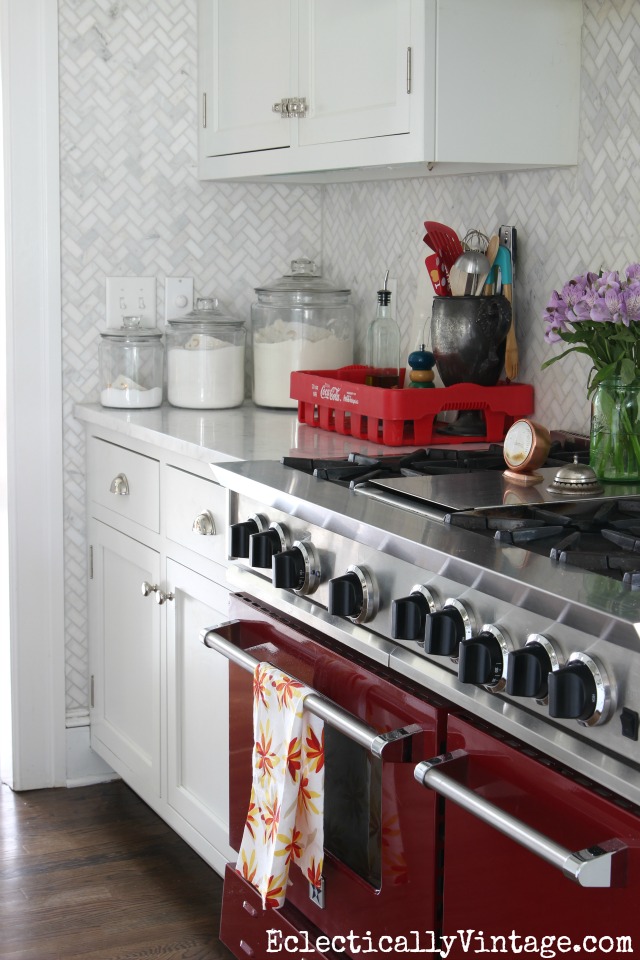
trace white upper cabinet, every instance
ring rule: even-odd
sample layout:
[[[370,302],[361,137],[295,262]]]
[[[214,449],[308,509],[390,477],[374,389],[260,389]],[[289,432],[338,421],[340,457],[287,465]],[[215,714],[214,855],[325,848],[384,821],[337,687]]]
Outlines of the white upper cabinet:
[[[408,134],[410,127],[409,97],[407,88],[410,65],[411,30],[409,0],[304,0],[299,4],[298,89],[309,105],[304,122],[289,124],[297,126],[299,146]]]
[[[292,73],[292,0],[207,0],[199,4],[200,70],[202,125],[202,147],[207,155],[216,156],[287,147],[289,138],[287,124],[272,109],[273,103],[281,97],[289,96],[298,79]]]
[[[284,179],[311,182],[423,175],[432,169],[444,173],[572,164],[577,162],[582,0],[396,0],[199,0],[199,76],[201,104],[198,175],[203,179]]]

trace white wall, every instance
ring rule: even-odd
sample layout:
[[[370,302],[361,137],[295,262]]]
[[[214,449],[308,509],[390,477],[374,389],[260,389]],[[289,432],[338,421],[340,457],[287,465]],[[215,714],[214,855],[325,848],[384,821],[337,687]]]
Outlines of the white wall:
[[[6,381],[3,385],[6,403],[6,489],[3,499],[8,511],[9,594],[3,598],[3,615],[10,623],[9,658],[5,640],[3,666],[10,669],[12,692],[10,709],[12,758],[3,749],[3,775],[18,790],[65,783],[62,509],[61,335],[60,302],[58,133],[57,88],[57,5],[55,0],[3,0],[1,9],[3,128],[5,173],[6,257]]]

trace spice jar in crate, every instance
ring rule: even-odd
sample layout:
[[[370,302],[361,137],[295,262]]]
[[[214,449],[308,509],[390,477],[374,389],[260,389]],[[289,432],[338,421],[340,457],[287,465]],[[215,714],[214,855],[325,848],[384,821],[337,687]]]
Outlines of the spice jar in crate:
[[[199,298],[192,312],[170,322],[167,332],[167,378],[168,400],[173,406],[196,409],[219,409],[237,407],[243,403],[245,392],[245,331],[244,322],[227,315],[220,310],[216,298]]]
[[[256,289],[257,301],[252,307],[253,401],[260,406],[283,408],[295,408],[298,402],[290,397],[290,374],[300,370],[334,369],[352,364],[354,347],[354,313],[349,290],[332,285],[317,273],[315,264],[305,257],[291,263],[291,273]]]
[[[122,328],[110,329],[102,333],[99,348],[100,378],[101,382],[100,401],[102,406],[122,408],[149,408],[161,406],[163,394],[164,349],[160,330],[141,327],[141,317],[124,316]]]

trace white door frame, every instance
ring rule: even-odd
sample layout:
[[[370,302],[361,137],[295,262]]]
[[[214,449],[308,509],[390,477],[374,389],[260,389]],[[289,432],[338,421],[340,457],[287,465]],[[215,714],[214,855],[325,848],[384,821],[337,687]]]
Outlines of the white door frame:
[[[5,175],[6,285],[6,431],[10,646],[11,694],[11,759],[3,758],[3,775],[14,789],[21,790],[65,784],[65,701],[62,424],[58,68],[58,0],[0,0],[0,17]]]

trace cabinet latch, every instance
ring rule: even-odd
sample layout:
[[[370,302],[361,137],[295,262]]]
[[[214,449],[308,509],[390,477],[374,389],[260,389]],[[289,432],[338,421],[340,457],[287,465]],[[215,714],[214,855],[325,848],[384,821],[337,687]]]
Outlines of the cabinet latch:
[[[308,104],[305,97],[294,97],[290,98],[283,98],[281,101],[274,103],[272,108],[273,112],[280,113],[282,119],[302,118],[306,117]]]

